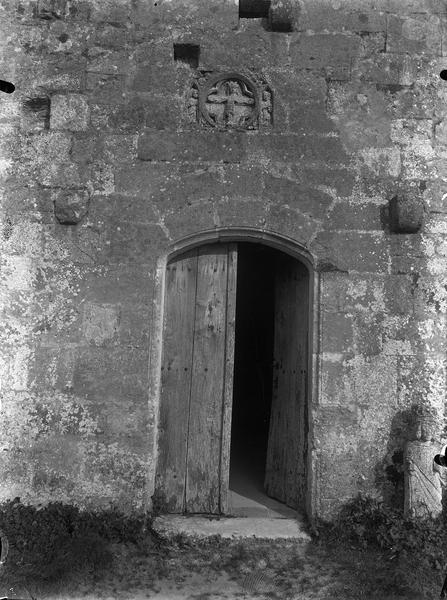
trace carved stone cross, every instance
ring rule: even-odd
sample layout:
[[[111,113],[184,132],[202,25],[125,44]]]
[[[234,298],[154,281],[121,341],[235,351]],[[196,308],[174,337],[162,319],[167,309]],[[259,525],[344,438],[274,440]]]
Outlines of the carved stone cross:
[[[251,117],[255,102],[254,95],[243,82],[232,80],[226,80],[219,83],[211,89],[207,97],[207,106],[209,113],[218,125],[229,126],[242,126]]]
[[[188,105],[189,114],[196,117],[199,122],[221,130],[235,129],[240,130],[251,130],[259,128],[260,123],[269,125],[272,121],[272,94],[266,84],[250,79],[242,74],[234,72],[225,72],[227,73],[204,74],[193,84]]]

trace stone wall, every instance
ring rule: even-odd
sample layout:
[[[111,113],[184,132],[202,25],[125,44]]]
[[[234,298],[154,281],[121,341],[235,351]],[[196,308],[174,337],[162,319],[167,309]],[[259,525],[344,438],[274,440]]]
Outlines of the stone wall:
[[[0,0],[1,78],[15,83],[16,92],[0,96],[2,198],[1,203],[1,398],[0,500],[16,496],[33,503],[60,500],[98,508],[112,502],[127,510],[150,506],[155,459],[157,402],[149,381],[150,338],[158,335],[159,266],[177,240],[204,231],[243,228],[280,235],[312,255],[316,274],[315,317],[310,453],[312,468],[309,502],[311,512],[327,515],[359,489],[401,504],[402,454],[411,407],[425,402],[436,407],[442,420],[445,389],[446,299],[447,83],[438,76],[447,64],[447,3],[440,0],[302,0],[286,5],[289,28],[276,26],[273,18],[240,18],[235,0]],[[215,73],[236,72],[252,81],[261,94],[260,115],[252,127],[226,130],[197,118],[198,91]],[[423,205],[423,228],[409,233],[408,223],[419,219]],[[397,215],[389,211],[389,201],[396,196]]]

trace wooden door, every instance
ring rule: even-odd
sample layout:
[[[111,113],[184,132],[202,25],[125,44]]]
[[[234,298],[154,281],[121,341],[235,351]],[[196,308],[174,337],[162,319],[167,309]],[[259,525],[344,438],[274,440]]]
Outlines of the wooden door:
[[[232,392],[237,254],[235,244],[214,244],[200,247],[171,262],[167,268],[166,281],[159,438],[159,452],[155,496],[159,508],[168,512],[220,514],[226,510],[229,470],[229,454]]]
[[[308,309],[309,279],[308,272],[302,264],[286,255],[278,257],[275,272],[274,356],[272,401],[266,467],[265,488],[268,495],[275,498],[293,508],[304,507],[306,491],[307,395],[308,327]]]

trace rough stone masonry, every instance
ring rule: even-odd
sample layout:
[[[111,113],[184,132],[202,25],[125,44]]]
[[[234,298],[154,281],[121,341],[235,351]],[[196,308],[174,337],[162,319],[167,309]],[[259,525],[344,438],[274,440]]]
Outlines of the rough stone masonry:
[[[280,240],[310,257],[315,274],[312,367],[309,413],[309,515],[328,516],[360,490],[399,505],[403,483],[403,454],[413,420],[434,414],[433,439],[439,446],[443,435],[446,380],[447,239],[447,83],[439,75],[447,66],[447,2],[443,0],[305,0],[261,2],[218,0],[0,0],[0,77],[16,85],[15,93],[0,96],[1,189],[0,500],[16,497],[34,504],[57,500],[95,509],[114,504],[127,511],[150,509],[157,455],[157,380],[154,367],[159,349],[163,262],[182,239],[213,233],[250,231],[254,238]]]

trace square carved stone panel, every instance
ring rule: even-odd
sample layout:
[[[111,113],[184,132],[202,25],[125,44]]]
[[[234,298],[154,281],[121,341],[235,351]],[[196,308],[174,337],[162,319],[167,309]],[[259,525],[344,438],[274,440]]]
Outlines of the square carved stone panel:
[[[271,127],[273,116],[273,97],[271,89],[265,83],[235,72],[207,73],[199,72],[197,78],[192,82],[189,92],[187,109],[190,121],[198,123],[204,127],[222,130],[254,130]]]

